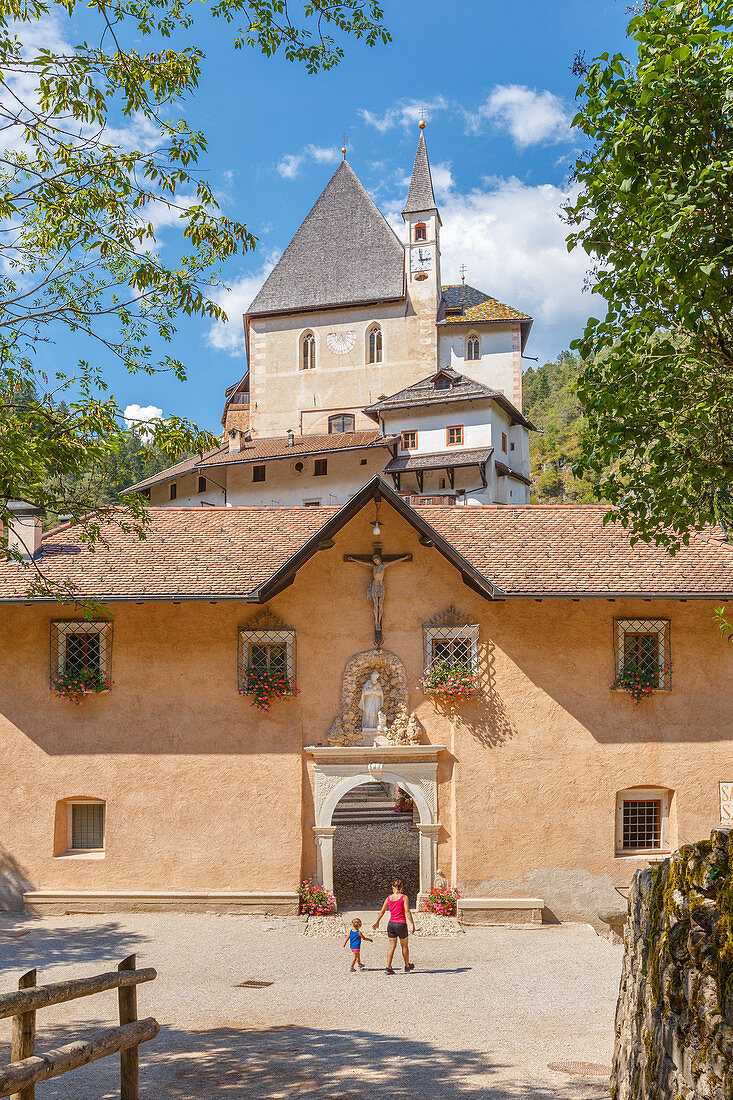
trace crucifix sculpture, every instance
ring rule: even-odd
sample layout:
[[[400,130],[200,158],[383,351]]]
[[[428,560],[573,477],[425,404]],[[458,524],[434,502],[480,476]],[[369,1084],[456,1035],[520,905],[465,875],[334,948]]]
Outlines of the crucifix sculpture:
[[[372,555],[344,555],[344,561],[366,566],[372,569],[372,579],[367,588],[367,599],[371,600],[373,605],[374,625],[374,639],[377,646],[382,644],[382,621],[385,591],[385,571],[388,566],[399,563],[412,560],[412,554],[396,555],[382,555],[380,546],[376,543]]]

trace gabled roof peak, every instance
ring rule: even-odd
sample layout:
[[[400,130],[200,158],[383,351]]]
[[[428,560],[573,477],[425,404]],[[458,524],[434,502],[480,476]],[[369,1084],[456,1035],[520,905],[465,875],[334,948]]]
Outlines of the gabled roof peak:
[[[343,160],[305,218],[247,311],[247,315],[299,312],[381,301],[397,300],[404,297],[404,252],[402,244],[365,189],[347,161]]]
[[[431,174],[426,145],[424,138],[424,131],[421,129],[413,167],[408,195],[403,214],[417,213],[438,208],[435,200]]]

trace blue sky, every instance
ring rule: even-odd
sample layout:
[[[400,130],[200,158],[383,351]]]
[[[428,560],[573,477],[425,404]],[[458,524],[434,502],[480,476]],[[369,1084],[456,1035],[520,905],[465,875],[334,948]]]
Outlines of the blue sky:
[[[424,105],[428,124],[426,136],[443,223],[443,281],[458,281],[460,263],[467,264],[467,281],[536,318],[526,354],[550,359],[580,333],[586,316],[599,308],[582,290],[584,263],[580,255],[567,256],[558,208],[570,191],[569,172],[579,144],[569,127],[577,81],[569,69],[579,48],[588,56],[625,49],[625,0],[564,0],[563,4],[524,0],[509,5],[491,0],[387,0],[384,6],[393,44],[372,49],[350,44],[340,69],[314,76],[287,62],[232,49],[233,28],[210,18],[203,4],[189,37],[208,54],[200,87],[182,110],[189,122],[206,130],[210,147],[202,166],[216,190],[226,214],[245,221],[260,240],[256,252],[231,259],[223,273],[233,292],[220,296],[231,318],[226,328],[199,319],[182,321],[173,350],[189,364],[189,380],[184,384],[167,375],[129,377],[111,368],[111,388],[122,405],[150,406],[195,419],[200,426],[218,430],[225,387],[239,378],[244,366],[241,313],[335,169],[344,133],[348,136],[349,161],[389,220],[398,218],[417,141],[417,110]],[[175,230],[161,230],[163,256],[174,263],[177,244]],[[70,343],[56,346],[59,359],[78,353]]]

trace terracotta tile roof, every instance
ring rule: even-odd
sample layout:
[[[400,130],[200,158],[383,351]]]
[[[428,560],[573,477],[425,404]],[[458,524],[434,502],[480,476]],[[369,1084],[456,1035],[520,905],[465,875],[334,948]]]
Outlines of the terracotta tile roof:
[[[242,443],[240,452],[230,453],[228,442],[207,452],[202,456],[194,456],[160,472],[128,488],[125,492],[137,491],[168,482],[184,475],[208,468],[243,463],[251,463],[280,458],[291,458],[297,455],[313,455],[326,454],[336,451],[344,451],[386,446],[395,443],[398,437],[394,436],[381,437],[376,429],[349,433],[295,436],[293,446],[289,447],[287,436],[261,438]]]
[[[443,286],[441,300],[438,311],[437,324],[482,322],[498,322],[514,320],[531,321],[531,317],[499,301],[468,285],[459,284]],[[461,312],[452,312],[457,309]]]
[[[416,507],[414,512],[438,534],[476,571],[509,597],[634,595],[720,597],[733,596],[733,550],[718,528],[691,535],[690,543],[671,558],[663,549],[644,544],[632,547],[624,530],[615,524],[603,525],[604,507],[531,505],[527,506]],[[143,542],[107,523],[101,532],[110,545],[91,553],[81,544],[75,527],[60,528],[44,536],[40,566],[52,581],[72,580],[82,595],[111,599],[200,598],[245,598],[282,568],[341,510],[334,508],[151,508],[149,535]],[[0,563],[0,599],[22,601],[33,575],[14,562]],[[376,479],[362,491],[363,499],[378,484],[384,504],[396,496],[384,480]],[[348,504],[343,507],[347,518],[353,511]]]
[[[553,593],[600,595],[640,594],[705,595],[733,593],[733,549],[718,527],[691,536],[689,546],[681,548],[673,558],[662,548],[646,544],[630,545],[629,536],[619,524],[603,524],[606,507],[589,505],[563,506],[531,505],[514,507],[489,505],[457,508],[418,506],[417,512],[478,570],[509,595],[545,595]]]
[[[228,448],[224,448],[222,453],[213,454],[198,464],[203,468],[229,464],[259,462],[270,459],[291,458],[300,455],[318,455],[332,452],[385,446],[396,441],[396,437],[380,437],[378,430],[367,430],[345,433],[294,436],[293,445],[289,446],[287,436],[279,437],[256,438],[248,442],[243,442],[239,452],[229,453]]]
[[[82,595],[106,598],[141,598],[181,596],[212,597],[244,597],[288,560],[337,508],[306,508],[284,509],[199,507],[195,508],[149,508],[150,524],[145,541],[121,532],[112,522],[102,523],[102,537],[109,543],[90,553],[80,541],[76,527],[67,526],[45,534],[39,565],[51,581],[72,580]],[[32,574],[16,563],[0,563],[0,600],[22,596],[32,579]]]
[[[195,455],[161,471],[129,487],[122,491],[127,492],[138,491],[176,479],[189,473],[194,472],[198,464],[203,460],[222,454],[228,450],[228,443],[204,452],[203,456]]]

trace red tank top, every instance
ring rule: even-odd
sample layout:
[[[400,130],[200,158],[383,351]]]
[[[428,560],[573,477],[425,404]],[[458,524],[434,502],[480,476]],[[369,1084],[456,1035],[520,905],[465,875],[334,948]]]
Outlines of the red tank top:
[[[405,904],[405,896],[400,894],[397,898],[389,897],[388,902],[390,914],[390,920],[397,923],[406,923]]]

